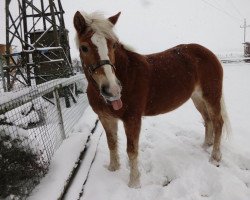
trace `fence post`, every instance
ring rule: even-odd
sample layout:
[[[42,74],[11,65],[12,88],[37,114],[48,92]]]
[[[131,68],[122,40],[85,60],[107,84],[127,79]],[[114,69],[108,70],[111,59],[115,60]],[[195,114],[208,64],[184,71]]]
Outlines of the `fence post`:
[[[57,107],[57,112],[59,123],[60,131],[63,138],[64,140],[66,137],[64,126],[62,112],[60,103],[60,99],[58,89],[58,87],[56,87],[53,92],[53,94],[55,99],[56,109]]]
[[[6,85],[4,75],[4,71],[3,66],[2,55],[0,58],[0,73],[2,81],[2,85],[3,85],[4,92],[6,92]]]

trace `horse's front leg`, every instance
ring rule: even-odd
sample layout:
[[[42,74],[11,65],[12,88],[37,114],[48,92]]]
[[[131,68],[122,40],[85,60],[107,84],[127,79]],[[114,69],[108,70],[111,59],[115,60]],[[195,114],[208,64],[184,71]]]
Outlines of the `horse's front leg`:
[[[139,137],[141,125],[141,118],[137,119],[133,118],[134,119],[131,119],[124,121],[124,126],[127,138],[127,153],[129,158],[130,170],[130,180],[128,186],[133,188],[137,188],[140,187],[140,173],[138,169],[138,149]]]
[[[118,151],[117,138],[117,132],[118,128],[117,123],[118,125],[118,121],[117,119],[107,115],[99,115],[99,118],[103,126],[106,133],[107,140],[109,149],[110,151],[110,163],[108,167],[109,170],[112,171],[118,170],[120,166],[119,159]]]

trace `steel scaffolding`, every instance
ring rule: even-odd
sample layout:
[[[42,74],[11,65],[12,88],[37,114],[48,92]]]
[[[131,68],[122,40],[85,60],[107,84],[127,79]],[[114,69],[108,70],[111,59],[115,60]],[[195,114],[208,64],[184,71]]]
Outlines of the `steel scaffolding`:
[[[18,82],[26,86],[36,85],[57,78],[68,77],[73,75],[68,37],[68,32],[65,26],[63,15],[65,14],[60,0],[6,0],[6,53],[4,56],[6,60],[6,65],[4,68],[4,74],[6,81],[6,86],[5,91],[10,91],[12,88],[14,83]],[[13,52],[13,47],[15,47],[15,51]]]

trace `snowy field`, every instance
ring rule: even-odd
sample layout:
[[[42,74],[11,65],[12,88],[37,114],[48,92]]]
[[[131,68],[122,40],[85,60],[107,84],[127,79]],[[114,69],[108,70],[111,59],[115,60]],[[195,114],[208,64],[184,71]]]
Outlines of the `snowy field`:
[[[103,134],[97,150],[97,156],[91,169],[89,178],[85,187],[85,191],[82,200],[146,200],[202,200],[206,199],[213,200],[250,200],[250,135],[249,126],[250,110],[249,106],[250,98],[250,81],[249,77],[250,73],[250,64],[224,64],[224,87],[225,99],[232,127],[232,133],[228,138],[224,137],[222,143],[222,153],[223,155],[220,167],[216,167],[208,162],[211,151],[210,148],[206,153],[201,146],[204,138],[204,129],[201,117],[190,100],[178,109],[170,113],[164,115],[153,117],[147,117],[143,119],[140,141],[140,153],[141,189],[132,189],[127,186],[129,175],[129,169],[126,152],[126,140],[122,124],[119,124],[119,137],[121,165],[120,170],[113,172],[107,171],[107,166],[109,162],[109,154],[105,135]]]

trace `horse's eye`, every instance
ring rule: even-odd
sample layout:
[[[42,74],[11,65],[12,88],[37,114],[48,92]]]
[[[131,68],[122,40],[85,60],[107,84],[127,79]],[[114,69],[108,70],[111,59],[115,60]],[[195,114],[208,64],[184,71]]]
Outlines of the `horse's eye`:
[[[88,48],[85,46],[81,46],[81,50],[84,52],[88,52]]]

